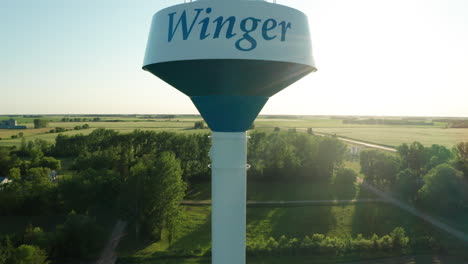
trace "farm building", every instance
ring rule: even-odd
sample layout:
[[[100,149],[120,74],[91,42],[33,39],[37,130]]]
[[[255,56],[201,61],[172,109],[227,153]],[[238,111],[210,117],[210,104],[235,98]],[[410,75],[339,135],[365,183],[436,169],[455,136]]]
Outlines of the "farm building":
[[[0,177],[0,185],[3,185],[8,183],[12,181],[5,177]]]
[[[26,129],[26,126],[19,126],[17,125],[17,121],[13,119],[8,119],[10,120],[4,120],[0,121],[0,129]]]

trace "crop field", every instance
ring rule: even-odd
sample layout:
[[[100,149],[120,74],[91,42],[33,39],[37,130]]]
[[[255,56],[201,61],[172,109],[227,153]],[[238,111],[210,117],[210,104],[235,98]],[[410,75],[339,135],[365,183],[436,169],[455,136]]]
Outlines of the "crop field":
[[[468,128],[447,128],[447,123],[436,122],[432,125],[379,125],[357,124],[344,124],[342,119],[320,117],[286,118],[274,118],[266,116],[260,116],[255,122],[255,129],[261,131],[271,131],[278,126],[282,131],[294,128],[302,132],[309,128],[318,133],[330,134],[384,145],[397,146],[403,143],[410,143],[414,141],[418,141],[425,145],[439,144],[450,148],[461,141],[468,141]],[[111,117],[102,117],[99,122],[61,122],[62,116],[47,116],[43,118],[50,121],[48,128],[33,129],[33,118],[17,118],[19,125],[26,125],[29,129],[14,130],[0,129],[0,146],[19,146],[21,138],[12,139],[11,137],[22,132],[27,140],[42,139],[53,142],[58,133],[46,133],[52,129],[59,127],[72,130],[63,133],[64,135],[88,134],[97,128],[113,129],[123,133],[129,133],[136,129],[159,131],[172,131],[186,133],[210,132],[208,129],[200,130],[193,129],[194,122],[202,120],[197,116],[179,116],[170,119],[164,118],[151,118],[119,116]],[[73,130],[74,126],[80,126],[87,123],[91,128],[82,130]],[[10,117],[0,116],[0,121]]]

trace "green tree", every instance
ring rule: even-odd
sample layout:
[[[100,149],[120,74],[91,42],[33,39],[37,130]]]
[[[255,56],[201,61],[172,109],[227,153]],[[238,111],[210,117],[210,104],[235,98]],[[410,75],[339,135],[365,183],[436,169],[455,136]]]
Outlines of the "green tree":
[[[425,171],[429,171],[433,168],[437,167],[438,165],[450,162],[454,157],[454,155],[452,151],[451,151],[447,148],[443,146],[435,144],[434,144],[427,150],[429,155],[428,159],[427,164]]]
[[[12,257],[7,263],[16,264],[46,264],[50,262],[48,261],[47,260],[47,256],[45,252],[41,249],[35,246],[29,245],[22,245],[15,249],[15,250]]]
[[[7,176],[11,168],[18,166],[19,162],[20,162],[18,158],[14,155],[9,152],[11,151],[6,148],[1,148],[0,146],[0,177],[3,176]]]
[[[461,142],[455,146],[454,150],[456,158],[455,164],[457,168],[463,171],[465,177],[468,181],[468,142]]]
[[[401,250],[407,248],[409,244],[409,239],[406,235],[404,228],[400,227],[396,227],[395,230],[394,228],[390,234],[391,239],[392,237],[393,247],[395,249]]]
[[[442,164],[431,170],[428,174],[424,176],[424,184],[419,193],[422,203],[432,210],[437,210],[443,213],[451,213],[455,212],[461,208],[467,200],[466,198],[466,194],[462,180],[462,173],[456,170],[448,164]]]
[[[334,170],[338,168],[344,161],[347,148],[346,145],[336,138],[330,137],[323,137],[319,142],[318,153],[321,153],[317,157],[317,161],[318,163],[320,176],[324,178],[329,179],[332,177]]]
[[[61,168],[61,161],[52,157],[44,157],[40,160],[39,165],[41,167],[48,168],[52,170],[60,170]]]
[[[176,235],[178,221],[181,215],[181,210],[179,203],[184,197],[186,186],[182,179],[182,171],[180,167],[180,163],[176,158],[174,154],[169,152],[164,152],[159,155],[145,155],[131,168],[130,175],[122,201],[124,213],[129,217],[133,218],[135,225],[135,231],[137,238],[141,229],[145,234],[149,234],[157,239],[161,239],[162,229],[168,230],[170,239]]]
[[[426,173],[426,168],[430,158],[430,154],[428,150],[419,142],[416,141],[408,145],[406,143],[399,146],[397,148],[398,153],[401,158],[402,169],[408,168],[412,170],[420,177]]]
[[[360,153],[360,158],[361,172],[366,176],[365,181],[381,188],[392,188],[396,182],[397,178],[398,164],[397,160],[393,156],[386,154],[381,151],[377,150],[365,150]]]
[[[203,121],[197,121],[194,123],[194,127],[192,128],[197,129],[204,129],[205,127],[205,125]]]
[[[358,176],[356,172],[354,170],[347,168],[340,168],[336,173],[336,175],[334,181],[336,193],[336,196],[340,199],[350,199],[354,198],[356,190],[355,183],[355,182]]]
[[[46,128],[48,125],[49,121],[42,119],[34,119],[34,128]]]
[[[87,215],[78,214],[73,211],[68,215],[64,224],[57,226],[52,238],[51,247],[52,257],[59,259],[68,259],[89,257],[97,252],[101,248],[103,241],[102,229],[97,225],[95,219]]]
[[[404,199],[408,201],[412,201],[416,200],[419,189],[422,187],[423,183],[422,179],[416,175],[413,171],[409,169],[404,169],[406,170],[400,171],[397,175],[397,190],[403,198]]]

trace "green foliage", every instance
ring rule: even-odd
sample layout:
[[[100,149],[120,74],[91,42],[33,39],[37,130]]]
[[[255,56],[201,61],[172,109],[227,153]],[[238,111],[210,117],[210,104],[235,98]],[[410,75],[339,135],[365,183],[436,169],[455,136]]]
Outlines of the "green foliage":
[[[41,167],[48,168],[52,170],[60,170],[61,168],[61,161],[52,157],[43,157],[40,161],[38,165]]]
[[[316,137],[301,133],[275,133],[253,132],[250,136],[248,147],[248,160],[252,167],[250,171],[250,177],[259,179],[272,178],[280,179],[303,178],[315,178],[330,179],[334,170],[340,166],[344,159],[346,148],[344,144],[335,138],[323,137]]]
[[[468,142],[461,142],[455,146],[454,151],[456,156],[455,165],[458,169],[462,171],[464,174],[465,179],[468,180]]]
[[[64,128],[62,127],[56,127],[54,131],[55,132],[50,132],[53,133],[60,133],[68,131]]]
[[[408,249],[410,245],[410,239],[406,236],[404,228],[397,227],[388,235],[384,235],[380,238],[375,234],[370,238],[365,238],[361,233],[354,237],[348,237],[326,236],[322,234],[314,234],[300,238],[281,236],[277,239],[273,237],[265,238],[262,236],[251,238],[247,241],[247,251],[248,255],[255,256],[311,254],[315,255],[319,254],[340,256],[352,253],[363,255],[370,255],[378,252],[399,251],[404,251]]]
[[[346,168],[340,168],[336,173],[334,181],[337,199],[344,199],[355,196],[356,190],[355,182],[358,176],[356,172],[352,169]]]
[[[390,234],[393,244],[393,248],[398,249],[404,249],[408,247],[409,243],[409,239],[406,235],[405,230],[401,227],[396,227]]]
[[[436,210],[443,213],[452,213],[458,210],[468,201],[467,198],[466,191],[464,188],[462,174],[461,172],[446,164],[442,164],[431,170],[428,174],[424,176],[424,184],[419,193],[421,201],[424,205],[432,210]]]
[[[68,216],[64,224],[57,226],[56,231],[51,236],[50,246],[51,256],[57,259],[84,258],[96,253],[101,247],[103,241],[100,240],[102,230],[96,223],[94,219],[87,215],[83,215],[71,212]]]
[[[396,176],[398,169],[398,163],[395,157],[382,152],[378,150],[365,150],[360,153],[360,158],[361,172],[366,176],[365,181],[381,188],[392,188],[396,182],[397,178]]]
[[[49,121],[42,119],[34,119],[33,124],[34,122],[34,128],[46,128],[48,125]]]
[[[420,177],[419,177],[410,169],[406,169],[402,171],[400,171],[397,175],[397,192],[401,195],[404,200],[409,201],[413,201],[417,198],[417,194],[419,190],[422,186],[423,182]]]
[[[10,169],[15,167],[19,165],[20,161],[16,155],[12,154],[10,150],[6,148],[0,148],[0,177],[3,176],[8,176]]]
[[[401,166],[402,170],[409,169],[420,178],[426,173],[437,166],[441,164],[449,162],[453,157],[453,153],[448,149],[443,146],[434,144],[430,147],[425,147],[419,142],[415,141],[409,145],[403,144],[398,147],[398,153],[401,159]]]
[[[204,121],[197,121],[194,123],[194,127],[192,128],[197,129],[204,129],[205,127]]]
[[[4,237],[6,238],[0,238],[0,263],[6,263],[12,259],[15,252],[15,248],[13,245],[9,236]]]
[[[180,217],[181,213],[179,203],[184,196],[186,187],[182,179],[182,171],[180,167],[180,163],[176,158],[174,154],[169,152],[164,152],[159,155],[144,155],[130,170],[130,176],[125,186],[125,190],[123,194],[122,206],[123,213],[135,221],[137,236],[140,229],[146,234],[150,234],[159,241],[161,238],[162,231],[165,227],[170,233],[171,238],[177,230],[177,221]]]
[[[48,246],[48,238],[46,233],[39,227],[33,227],[32,225],[28,225],[24,233],[23,239],[23,243],[30,245],[35,245],[41,248],[47,248]]]
[[[15,250],[11,258],[5,263],[10,264],[46,264],[50,262],[48,261],[47,260],[47,256],[45,252],[41,249],[35,246],[29,245],[22,245],[15,249]]]

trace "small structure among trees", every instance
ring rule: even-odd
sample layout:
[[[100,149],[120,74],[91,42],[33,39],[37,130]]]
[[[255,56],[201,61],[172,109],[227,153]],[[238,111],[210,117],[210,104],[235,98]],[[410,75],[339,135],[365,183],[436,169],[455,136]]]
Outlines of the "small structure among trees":
[[[11,119],[7,120],[2,120],[0,123],[0,129],[26,129],[26,126],[19,126],[17,125],[17,121],[14,119]]]

